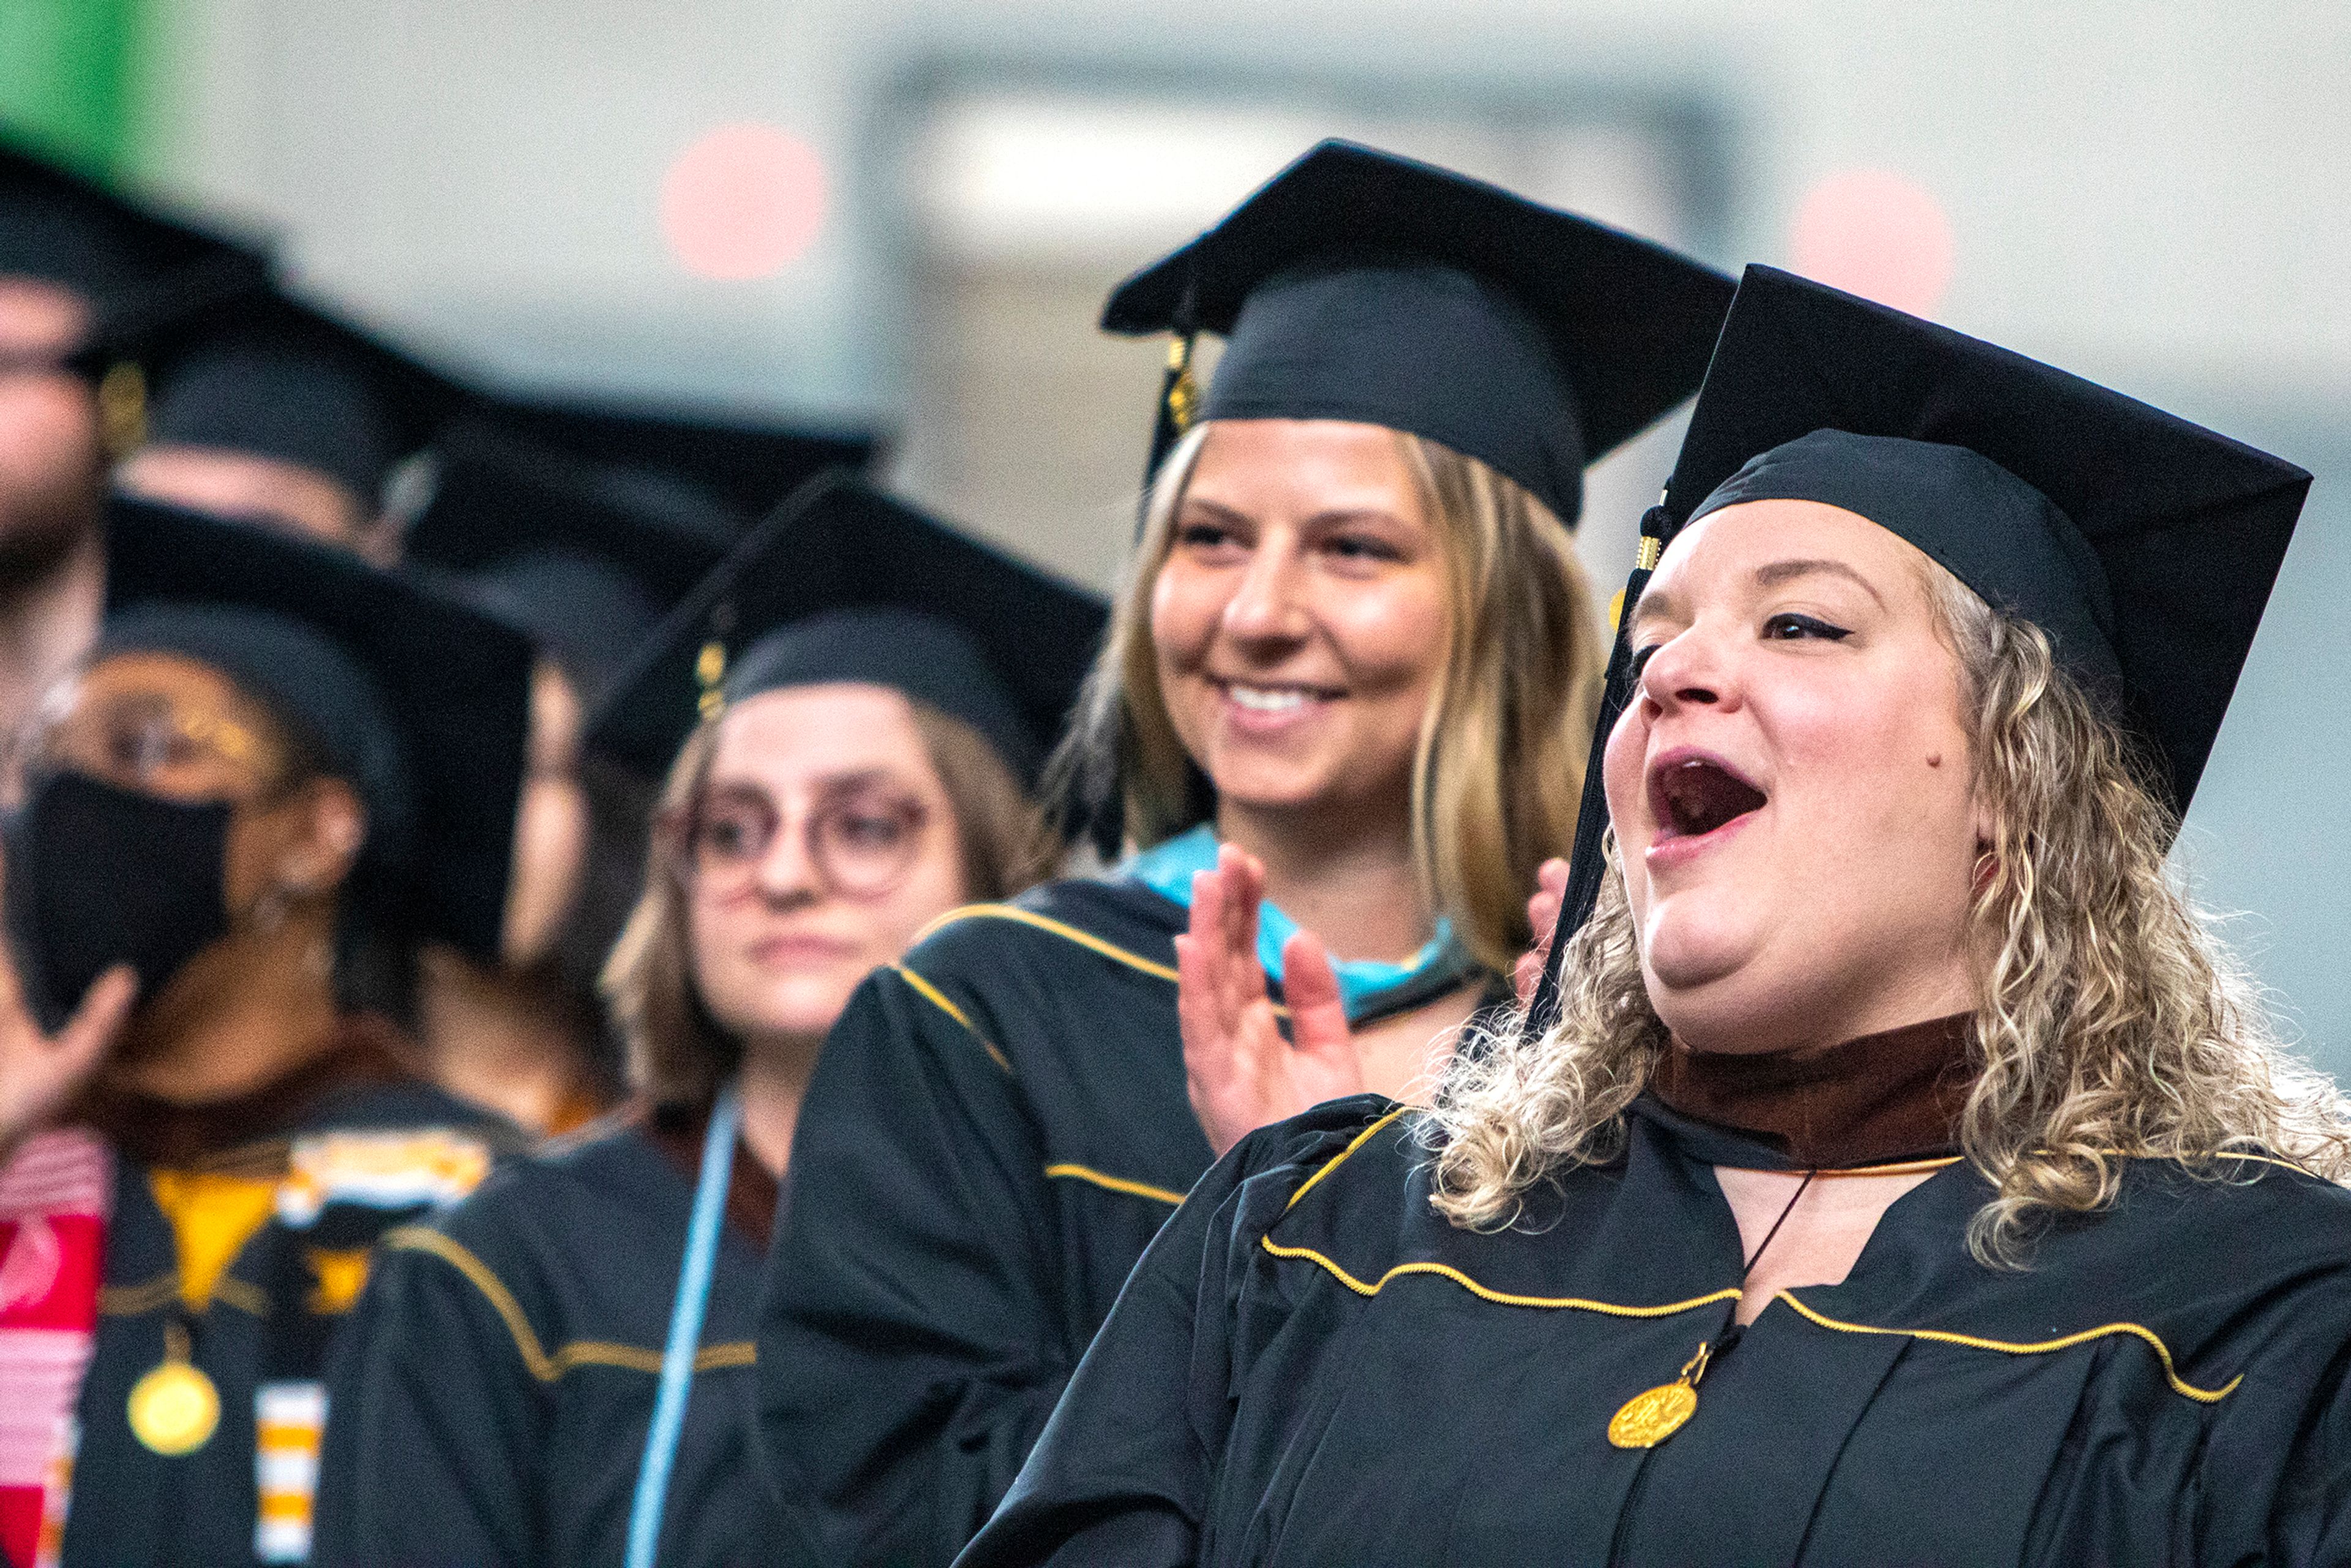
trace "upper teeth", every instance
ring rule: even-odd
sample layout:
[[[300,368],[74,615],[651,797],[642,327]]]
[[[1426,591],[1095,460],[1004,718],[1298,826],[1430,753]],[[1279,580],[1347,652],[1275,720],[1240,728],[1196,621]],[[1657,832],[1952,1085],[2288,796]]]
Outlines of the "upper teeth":
[[[1267,712],[1285,711],[1303,706],[1307,699],[1305,692],[1294,689],[1275,690],[1233,685],[1228,688],[1231,696],[1242,707],[1255,711]]]

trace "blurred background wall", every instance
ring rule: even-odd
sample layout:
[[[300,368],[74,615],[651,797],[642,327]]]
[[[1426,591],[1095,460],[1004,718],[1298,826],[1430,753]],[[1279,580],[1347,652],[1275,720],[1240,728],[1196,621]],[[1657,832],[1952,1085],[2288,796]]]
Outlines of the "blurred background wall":
[[[1346,134],[1434,158],[1688,246],[1728,267],[1753,258],[1790,266],[2061,363],[2294,457],[2320,478],[2179,854],[2322,1059],[2351,1072],[2351,842],[2335,819],[2351,740],[2351,10],[2335,0],[1949,0],[1937,6],[1789,0],[1766,8],[1694,0],[1200,0],[1177,7],[1120,0],[0,0],[0,113],[132,178],[278,229],[298,271],[318,292],[479,373],[506,381],[878,421],[895,432],[894,476],[914,495],[1071,574],[1107,584],[1118,571],[1163,345],[1102,340],[1092,318],[1112,281],[1187,235],[1321,134]],[[1601,580],[1622,577],[1636,517],[1671,457],[1669,429],[1612,458],[1594,483],[1583,544]]]

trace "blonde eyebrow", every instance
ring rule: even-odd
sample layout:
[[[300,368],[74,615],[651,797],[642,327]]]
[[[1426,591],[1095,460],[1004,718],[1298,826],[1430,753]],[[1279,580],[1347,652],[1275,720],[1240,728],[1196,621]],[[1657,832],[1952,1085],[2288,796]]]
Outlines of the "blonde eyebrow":
[[[1305,528],[1342,526],[1353,521],[1382,523],[1403,527],[1411,527],[1411,520],[1385,507],[1374,505],[1327,508],[1311,514],[1302,521]],[[1196,507],[1233,523],[1259,526],[1259,519],[1253,515],[1211,498],[1186,495],[1178,512],[1179,519],[1183,511]]]
[[[1825,559],[1796,559],[1770,563],[1758,569],[1754,574],[1754,580],[1759,586],[1771,587],[1808,575],[1823,574],[1842,577],[1858,585],[1883,607],[1885,602],[1882,594],[1861,574],[1842,561]]]
[[[1658,590],[1653,581],[1645,586],[1640,595],[1622,615],[1622,624],[1628,629],[1638,625],[1644,618],[1652,615],[1670,617],[1677,602],[1670,590]]]

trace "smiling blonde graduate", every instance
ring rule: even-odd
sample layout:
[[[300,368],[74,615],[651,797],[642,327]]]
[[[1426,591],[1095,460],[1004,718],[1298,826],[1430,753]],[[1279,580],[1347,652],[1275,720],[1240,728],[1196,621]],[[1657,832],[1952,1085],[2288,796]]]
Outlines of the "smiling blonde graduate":
[[[1016,902],[960,910],[852,1001],[819,1066],[771,1266],[759,1354],[761,1427],[779,1491],[827,1562],[946,1563],[994,1509],[1144,1247],[1217,1154],[1259,1125],[1362,1088],[1425,1094],[1460,1027],[1532,941],[1523,909],[1541,863],[1567,849],[1601,664],[1594,601],[1573,549],[1583,466],[1689,395],[1728,298],[1728,280],[1646,243],[1427,166],[1328,142],[1290,167],[1198,241],[1133,278],[1109,302],[1106,327],[1178,340],[1134,566],[1060,762],[1063,789],[1116,863],[1107,878],[1055,882]],[[1177,980],[1198,959],[1215,967],[1216,1006],[1181,1019]],[[1228,343],[1205,394],[1187,376],[1192,336],[1205,329]]]

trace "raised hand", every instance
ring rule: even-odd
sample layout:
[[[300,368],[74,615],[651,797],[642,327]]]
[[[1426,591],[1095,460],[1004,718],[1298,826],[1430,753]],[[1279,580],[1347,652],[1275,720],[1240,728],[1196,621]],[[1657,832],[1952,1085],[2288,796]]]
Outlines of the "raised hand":
[[[25,1138],[52,1121],[91,1074],[129,1016],[137,988],[136,976],[128,964],[112,967],[93,983],[68,1020],[54,1037],[45,1034],[26,1007],[13,956],[0,943],[0,1165],[12,1155]]]
[[[1537,889],[1529,900],[1528,912],[1535,946],[1517,960],[1513,971],[1514,991],[1521,1009],[1531,1004],[1548,958],[1569,877],[1570,866],[1565,859],[1554,858],[1545,861],[1539,869]]]
[[[1217,870],[1196,874],[1188,931],[1175,939],[1180,977],[1178,1006],[1189,1098],[1209,1143],[1219,1156],[1249,1132],[1332,1099],[1362,1092],[1365,1082],[1329,955],[1319,939],[1302,930],[1285,942],[1281,957],[1291,1037],[1283,1038],[1257,953],[1259,907],[1263,895],[1264,868],[1252,857],[1228,844],[1220,849]]]

